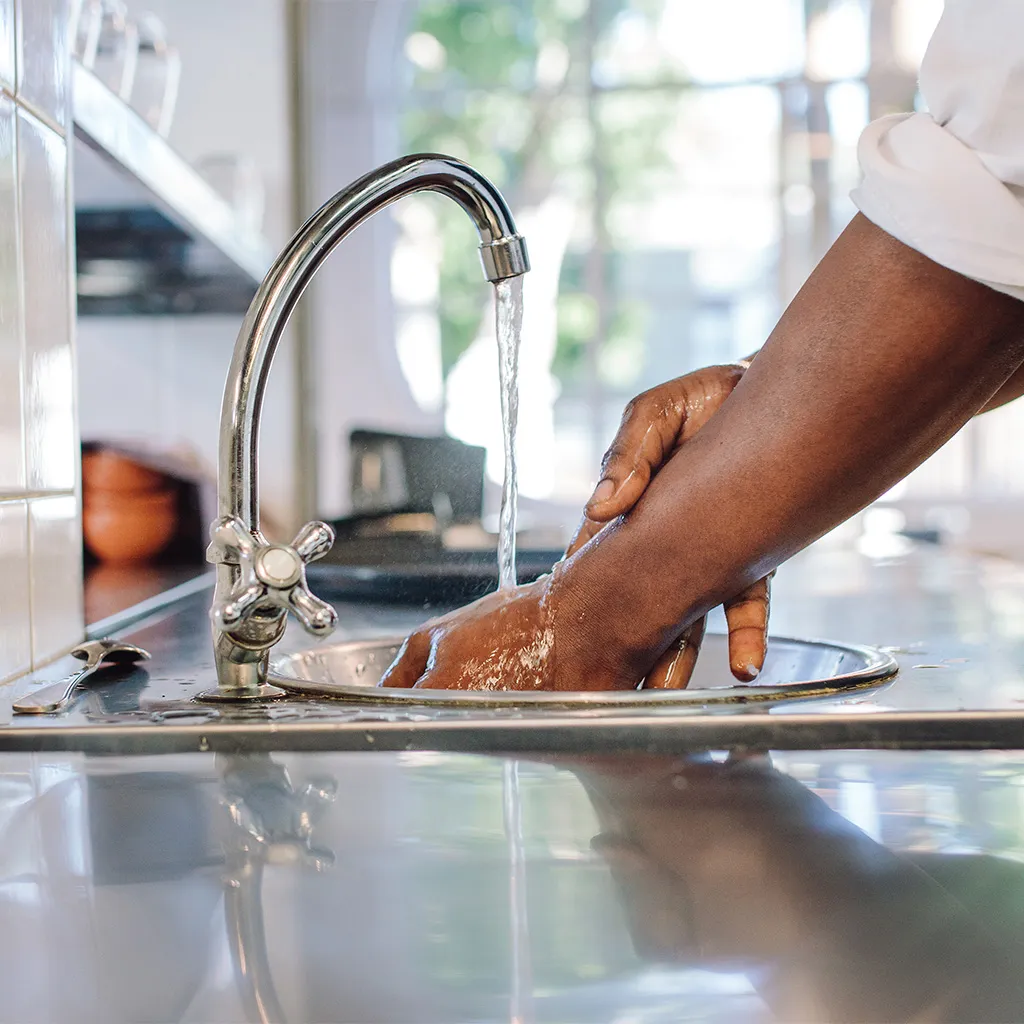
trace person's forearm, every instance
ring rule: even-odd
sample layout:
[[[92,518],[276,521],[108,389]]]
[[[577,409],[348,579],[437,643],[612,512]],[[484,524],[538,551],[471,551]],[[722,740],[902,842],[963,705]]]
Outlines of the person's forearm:
[[[985,404],[979,411],[979,415],[1001,407],[1024,395],[1024,366],[1018,368],[1002,386]]]
[[[1024,365],[1018,367],[996,392],[975,415],[980,415],[1002,407],[1020,398],[1024,393]],[[760,349],[749,355],[736,361],[748,368]]]
[[[750,583],[881,495],[946,441],[993,396],[1024,359],[1024,304],[936,265],[857,216],[813,274],[720,412],[663,468],[633,512],[593,540],[565,565],[561,590],[567,614],[582,614],[587,625],[580,643],[606,637],[642,672],[684,624]]]
[[[980,415],[994,410],[1012,402],[1024,395],[1024,365],[1020,365],[989,400],[979,409],[975,415]],[[737,360],[738,363],[748,368],[760,350],[756,350],[749,355]]]

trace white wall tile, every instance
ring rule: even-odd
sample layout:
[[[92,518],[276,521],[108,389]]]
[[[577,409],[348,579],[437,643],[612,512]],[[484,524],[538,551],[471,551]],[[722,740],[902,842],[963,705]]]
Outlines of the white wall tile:
[[[64,129],[69,123],[69,38],[70,6],[69,0],[17,0],[16,22],[17,36],[17,87],[19,95]]]
[[[83,630],[81,528],[77,500],[74,495],[29,500],[30,562],[32,584],[31,609],[32,661],[35,666],[45,663],[81,639]]]
[[[0,94],[0,495],[22,494],[26,485],[24,458],[22,399],[25,354],[23,342],[20,295],[17,169],[15,143],[15,110],[13,102]]]
[[[16,83],[15,64],[15,0],[0,0],[0,85],[13,92]]]
[[[17,138],[21,204],[25,342],[26,351],[25,386],[26,473],[29,491],[74,489],[76,481],[77,451],[69,278],[67,176],[67,148],[64,139],[27,112],[19,109]]]
[[[28,507],[25,501],[0,502],[0,579],[2,583],[0,594],[0,681],[29,669],[31,660],[28,519]]]

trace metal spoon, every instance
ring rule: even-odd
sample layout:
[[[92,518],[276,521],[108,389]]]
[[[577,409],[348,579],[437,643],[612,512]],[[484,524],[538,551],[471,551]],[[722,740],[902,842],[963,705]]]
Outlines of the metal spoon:
[[[60,681],[43,687],[15,701],[12,708],[15,714],[48,714],[63,710],[70,701],[75,690],[81,682],[106,664],[130,664],[150,658],[149,652],[131,644],[108,639],[87,641],[68,652],[74,657],[85,662],[83,667]]]

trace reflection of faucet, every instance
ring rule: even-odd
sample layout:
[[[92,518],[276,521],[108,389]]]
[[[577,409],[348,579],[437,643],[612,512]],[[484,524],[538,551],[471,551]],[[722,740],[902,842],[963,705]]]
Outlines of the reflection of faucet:
[[[248,1019],[259,1024],[282,1023],[285,1019],[273,980],[267,949],[262,900],[262,881],[265,864],[305,863],[319,870],[334,863],[333,852],[312,846],[312,828],[320,814],[336,793],[336,781],[331,778],[313,780],[300,790],[294,788],[284,768],[265,755],[226,757],[221,763],[224,804],[230,828],[225,840],[226,860],[225,911],[227,934],[239,991]]]
[[[333,197],[298,230],[269,271],[251,303],[236,342],[223,400],[219,444],[219,519],[213,524],[207,559],[217,565],[217,579],[212,611],[218,689],[205,696],[217,699],[258,699],[282,695],[266,682],[269,649],[282,638],[289,609],[314,636],[330,634],[337,618],[333,608],[310,593],[305,580],[305,564],[326,554],[333,543],[333,530],[322,522],[307,523],[290,545],[268,543],[259,530],[257,462],[259,421],[270,365],[285,325],[302,292],[335,245],[362,222],[397,199],[419,191],[435,191],[453,198],[474,220],[481,240],[480,253],[486,279],[494,283],[521,275],[530,268],[526,246],[501,195],[489,181],[461,161],[432,154],[404,157],[369,173]]]

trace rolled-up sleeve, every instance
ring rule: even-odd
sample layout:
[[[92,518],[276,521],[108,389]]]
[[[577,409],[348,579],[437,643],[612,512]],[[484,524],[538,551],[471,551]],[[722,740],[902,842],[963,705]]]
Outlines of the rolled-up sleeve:
[[[923,62],[920,79],[921,92],[928,112],[885,117],[869,125],[858,143],[863,182],[851,195],[860,212],[888,233],[942,265],[1024,301],[1024,0],[948,0]]]

